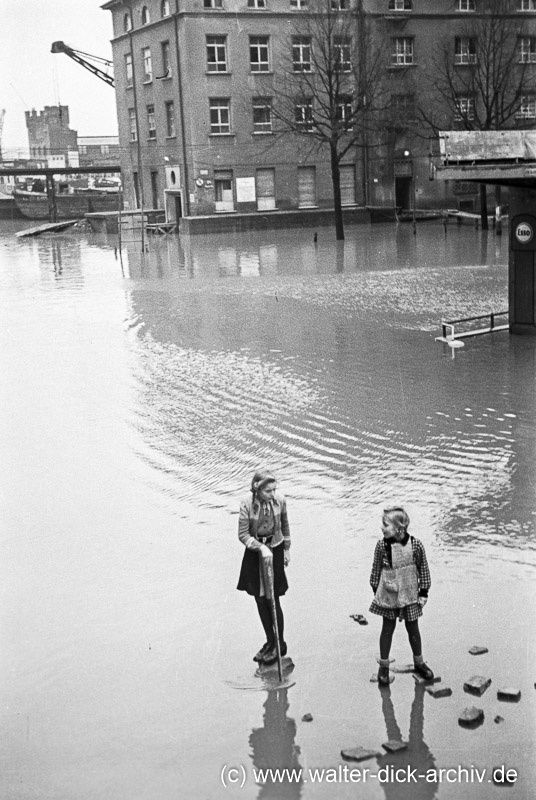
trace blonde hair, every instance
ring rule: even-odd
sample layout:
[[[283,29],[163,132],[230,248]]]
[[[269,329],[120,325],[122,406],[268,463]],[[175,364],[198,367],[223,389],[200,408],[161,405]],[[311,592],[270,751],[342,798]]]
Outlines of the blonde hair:
[[[399,533],[406,533],[410,523],[409,517],[406,511],[401,507],[397,506],[397,507],[388,508],[383,510],[383,516],[389,518],[397,527]]]
[[[254,497],[258,491],[264,488],[269,483],[276,482],[276,478],[271,470],[267,468],[262,468],[257,470],[253,476],[251,484],[251,491]]]

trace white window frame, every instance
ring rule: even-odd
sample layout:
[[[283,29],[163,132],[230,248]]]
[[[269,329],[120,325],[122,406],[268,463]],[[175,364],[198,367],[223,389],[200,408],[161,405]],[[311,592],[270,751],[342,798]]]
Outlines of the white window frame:
[[[536,94],[532,93],[529,93],[521,96],[519,109],[516,115],[517,118],[526,119],[536,119]]]
[[[149,104],[146,106],[147,114],[148,136],[148,140],[155,141],[156,139],[156,121],[155,108],[154,104]]]
[[[129,126],[129,142],[137,142],[138,137],[137,135],[136,112],[135,108],[128,108]]]
[[[170,42],[167,40],[161,42],[162,73],[162,77],[171,77],[172,73],[171,66],[171,51]]]
[[[455,118],[456,121],[473,120],[475,116],[475,107],[474,98],[469,95],[458,95],[455,100],[456,107]]]
[[[476,47],[476,40],[474,37],[456,36],[455,39],[455,58],[454,60],[456,65],[469,65],[476,64],[477,60]]]
[[[161,12],[161,16],[162,18],[170,16],[170,7],[169,0],[161,0],[161,4],[160,8]]]
[[[174,101],[170,100],[165,102],[166,128],[166,138],[172,138],[176,137],[175,112]]]
[[[296,129],[304,133],[311,133],[314,127],[314,115],[313,98],[311,97],[296,99],[294,107]]]
[[[270,44],[270,36],[249,36],[250,69],[252,73],[267,72],[271,71]],[[256,54],[256,60],[252,59],[252,54]]]
[[[227,36],[223,35],[211,35],[206,35],[206,46],[207,72],[214,74],[220,74],[228,72],[227,45]],[[211,61],[211,54],[213,57]]]
[[[204,8],[219,9],[223,9],[223,0],[204,0],[203,6]]]
[[[412,0],[389,0],[389,11],[412,11]]]
[[[520,36],[518,40],[519,44],[519,63],[536,63],[536,36]]]
[[[335,64],[338,71],[343,72],[350,72],[352,68],[352,61],[351,57],[352,47],[351,38],[338,36],[334,38],[333,44],[334,54],[338,50],[338,57],[336,57]]]
[[[350,0],[331,0],[331,10],[350,10]]]
[[[125,32],[128,32],[132,30],[132,16],[130,12],[128,12],[124,14],[123,21],[123,28]]]
[[[134,82],[133,63],[132,53],[126,53],[124,57],[125,63],[126,87],[132,87]]]
[[[291,8],[298,10],[306,10],[308,7],[308,0],[290,0],[290,4]]]
[[[391,66],[405,66],[414,65],[414,37],[394,37],[392,40]]]
[[[348,117],[352,112],[352,98],[350,94],[345,96],[340,96],[336,109],[337,117],[340,121],[344,123],[344,131],[349,132],[353,130],[353,125],[348,122]]]
[[[519,0],[519,4],[518,11],[521,12],[536,12],[536,0]]]
[[[312,48],[311,37],[307,36],[292,36],[292,54],[293,72],[312,72]]]
[[[230,98],[209,98],[209,105],[210,134],[214,136],[227,135],[231,134],[231,119]]]
[[[457,5],[457,11],[462,12],[476,12],[476,5],[475,0],[458,0]]]
[[[144,72],[144,78],[143,82],[146,83],[152,82],[153,78],[152,56],[150,47],[143,47],[142,50],[142,60]]]
[[[266,0],[248,0],[248,8],[251,8],[259,10],[262,9],[266,9]]]
[[[272,97],[255,97],[252,102],[253,124],[253,134],[271,134],[272,132],[273,121],[272,110]],[[268,119],[256,122],[255,119],[255,114],[256,110],[267,112],[267,118]]]
[[[141,10],[141,25],[144,26],[150,23],[150,15],[148,7],[144,5]]]

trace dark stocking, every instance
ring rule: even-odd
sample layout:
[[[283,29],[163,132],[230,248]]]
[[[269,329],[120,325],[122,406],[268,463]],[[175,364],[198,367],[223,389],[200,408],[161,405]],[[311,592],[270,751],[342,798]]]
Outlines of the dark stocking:
[[[259,616],[266,636],[266,640],[272,648],[274,644],[274,634],[270,604],[269,600],[264,596],[255,596]]]
[[[282,644],[284,641],[284,618],[282,610],[280,603],[280,598],[276,595],[275,600],[277,620],[278,626],[279,640]]]
[[[396,619],[390,619],[386,617],[383,617],[383,621],[382,630],[380,636],[380,658],[384,660],[389,658],[389,657],[393,634],[396,626]]]
[[[422,648],[420,631],[419,629],[418,620],[411,622],[406,619],[405,624],[408,635],[410,645],[414,656],[421,656],[422,652]]]

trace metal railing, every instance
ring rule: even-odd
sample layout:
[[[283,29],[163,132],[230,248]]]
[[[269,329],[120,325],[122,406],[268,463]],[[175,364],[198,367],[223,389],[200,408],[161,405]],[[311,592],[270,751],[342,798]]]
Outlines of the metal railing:
[[[495,312],[471,317],[461,318],[449,321],[444,321],[441,323],[442,331],[442,337],[437,337],[441,340],[445,341],[483,334],[501,330],[507,330],[509,327],[508,323],[499,325],[496,324],[496,317],[508,316],[508,310],[505,311]],[[474,322],[483,319],[489,320],[489,325],[483,328],[466,330],[456,333],[455,329],[455,325],[462,323]],[[450,329],[450,333],[447,333],[447,329]]]

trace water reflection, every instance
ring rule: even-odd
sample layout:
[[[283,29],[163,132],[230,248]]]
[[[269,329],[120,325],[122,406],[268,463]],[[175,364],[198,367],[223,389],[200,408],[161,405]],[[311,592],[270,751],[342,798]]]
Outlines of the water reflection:
[[[270,690],[264,704],[263,727],[253,729],[249,738],[253,765],[256,770],[296,770],[296,775],[300,767],[299,756],[301,751],[295,743],[297,727],[294,719],[287,717],[288,703],[288,689]],[[259,789],[258,800],[288,800],[300,798],[302,793],[302,780],[291,781],[287,780],[273,780],[271,776]]]
[[[381,784],[387,800],[433,800],[437,795],[438,782],[435,777],[435,759],[424,739],[423,733],[424,725],[424,701],[425,689],[422,684],[415,684],[415,691],[411,709],[407,749],[392,753],[388,752],[377,759],[378,766],[389,779]],[[403,741],[404,737],[397,722],[390,687],[379,687],[388,741]],[[412,779],[407,776],[424,776],[428,774],[430,781],[423,778]]]

